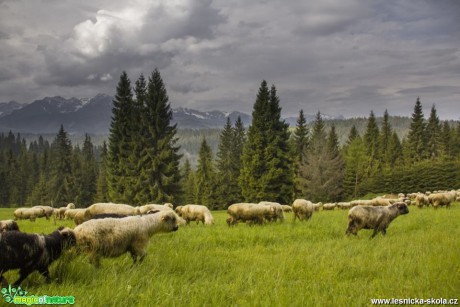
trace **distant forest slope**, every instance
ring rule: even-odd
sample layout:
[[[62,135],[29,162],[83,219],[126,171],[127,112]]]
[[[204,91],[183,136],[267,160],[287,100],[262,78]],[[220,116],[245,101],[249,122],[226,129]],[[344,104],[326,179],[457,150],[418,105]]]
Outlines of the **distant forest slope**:
[[[179,129],[177,134],[178,140],[177,144],[181,147],[181,152],[184,158],[189,159],[192,165],[196,165],[197,157],[201,142],[205,137],[208,144],[211,148],[214,156],[218,148],[220,129]],[[340,144],[343,145],[346,141],[351,128],[354,124],[362,137],[366,127],[368,118],[352,118],[348,119],[326,120],[325,123],[327,132],[332,125],[335,125]],[[394,116],[390,116],[390,122],[392,127],[397,133],[401,140],[405,138],[409,130],[411,119],[408,117]],[[73,146],[82,146],[84,139],[84,135],[68,134]],[[103,142],[108,140],[108,135],[91,135],[92,142],[96,146],[101,146]],[[39,135],[35,134],[26,134],[22,133],[21,137],[25,138],[28,144],[32,140],[37,140]],[[55,138],[56,134],[47,134],[42,137],[50,142]],[[377,122],[380,128],[383,119],[382,117],[377,117]],[[450,121],[451,126],[457,125],[455,121]],[[310,129],[314,122],[308,124]],[[291,126],[291,132],[296,128]]]

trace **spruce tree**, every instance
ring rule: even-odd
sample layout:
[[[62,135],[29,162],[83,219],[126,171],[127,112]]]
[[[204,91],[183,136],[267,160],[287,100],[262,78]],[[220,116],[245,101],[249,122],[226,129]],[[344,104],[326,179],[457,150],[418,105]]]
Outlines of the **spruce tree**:
[[[390,159],[389,154],[390,156],[389,146],[392,136],[392,128],[389,119],[389,115],[387,110],[386,109],[384,113],[382,127],[380,135],[380,142],[379,142],[381,154],[381,161],[386,165],[388,164]]]
[[[253,109],[252,118],[252,124],[249,128],[247,137],[247,141],[244,147],[242,158],[243,166],[240,176],[239,184],[242,190],[243,197],[248,201],[257,202],[264,200],[276,201],[282,203],[291,203],[293,195],[293,169],[290,154],[288,125],[281,118],[281,109],[275,85],[269,91],[265,80],[261,83]]]
[[[142,131],[138,141],[142,143],[143,147],[137,167],[140,172],[139,176],[143,179],[139,188],[137,202],[141,203],[146,201],[158,203],[165,202],[174,202],[181,192],[180,185],[180,173],[179,164],[181,157],[177,144],[177,124],[171,124],[173,114],[171,109],[167,92],[159,71],[156,68],[149,77],[142,120],[145,126]]]
[[[450,126],[448,121],[444,121],[440,126],[440,145],[439,143],[440,148],[438,149],[439,154],[443,156],[447,159],[452,159],[450,158],[454,157],[453,151],[454,153],[455,141],[455,136]]]
[[[86,207],[94,203],[95,198],[96,194],[98,169],[94,154],[93,144],[89,135],[85,133],[85,138],[81,154],[81,169],[79,181],[76,186],[79,188],[77,192],[78,202],[77,200],[78,205],[82,207]]]
[[[441,154],[441,124],[434,104],[433,104],[425,131],[427,157],[432,160],[435,160],[439,158]]]
[[[131,83],[126,72],[123,72],[118,83],[115,97],[113,101],[112,115],[112,119],[110,127],[107,164],[108,170],[107,174],[109,186],[109,194],[110,200],[114,202],[133,203],[132,194],[130,190],[132,182],[132,174],[128,168],[133,166],[129,164],[129,158],[133,150],[133,138],[138,137],[133,134],[133,117],[134,109],[133,96],[131,87]]]
[[[355,125],[353,125],[350,130],[346,143],[347,147],[348,146],[358,137],[360,137],[359,134],[359,133]]]
[[[327,142],[328,150],[332,153],[334,157],[339,155],[339,145],[338,136],[336,132],[335,125],[333,124],[328,135]]]
[[[200,147],[198,159],[198,163],[196,173],[196,188],[195,203],[206,206],[209,208],[213,209],[217,206],[214,198],[215,178],[215,172],[212,159],[212,151],[207,143],[204,137]]]
[[[183,186],[184,194],[184,203],[187,204],[191,204],[195,203],[197,191],[196,192],[197,189],[195,181],[195,173],[191,167],[190,161],[187,158],[186,161],[184,165],[183,180],[184,182]]]
[[[51,199],[53,203],[53,206],[58,207],[65,206],[70,202],[74,202],[74,195],[72,195],[72,188],[75,182],[72,167],[72,147],[66,131],[64,129],[62,124],[59,131],[51,146],[51,162],[50,187]]]
[[[100,158],[96,188],[96,194],[95,198],[96,202],[109,202],[108,184],[107,177],[107,167],[108,151],[106,142],[104,140],[102,147]]]
[[[308,146],[309,140],[309,130],[302,108],[299,113],[299,116],[297,120],[297,124],[292,138],[293,140],[295,156],[296,156],[296,162],[299,163],[303,160],[303,154]]]
[[[426,144],[425,133],[426,126],[424,122],[424,118],[420,98],[417,99],[411,119],[410,129],[407,137],[408,145],[409,146],[408,151],[409,156],[408,157],[412,162],[416,162],[422,160],[426,156],[425,153]]]
[[[344,185],[345,194],[350,198],[355,199],[362,194],[362,184],[366,177],[367,162],[366,161],[366,149],[365,145],[363,141],[360,137],[356,137],[348,146],[346,151],[345,158]]]
[[[240,170],[235,162],[235,153],[233,149],[235,142],[235,131],[230,122],[230,118],[227,118],[226,124],[220,134],[217,156],[217,177],[216,198],[216,202],[220,207],[222,209],[226,209],[230,204],[238,202],[241,198],[241,190],[238,185],[238,178]]]
[[[313,131],[310,143],[305,153],[306,159],[300,164],[299,171],[299,176],[297,179],[297,185],[302,194],[301,197],[316,201],[336,201],[340,199],[342,192],[343,168],[343,163],[342,159],[338,153],[338,145],[337,136],[334,128],[330,134],[330,140],[326,137],[325,126],[320,114],[318,111],[313,127]]]
[[[379,129],[377,125],[375,116],[373,111],[371,111],[368,120],[365,132],[363,136],[363,139],[367,149],[367,153],[370,164],[369,166],[371,169],[376,165],[379,158],[380,157],[379,152],[380,147],[379,144]]]

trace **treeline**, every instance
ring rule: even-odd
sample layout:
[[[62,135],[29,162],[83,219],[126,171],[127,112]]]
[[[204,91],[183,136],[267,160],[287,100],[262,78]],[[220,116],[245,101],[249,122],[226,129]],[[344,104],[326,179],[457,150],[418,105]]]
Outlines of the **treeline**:
[[[198,203],[216,209],[223,209],[235,202],[268,200],[287,204],[300,197],[316,201],[331,202],[358,198],[370,193],[395,193],[460,188],[460,124],[439,120],[434,104],[428,119],[424,118],[420,99],[417,99],[406,136],[401,138],[391,123],[388,111],[379,122],[372,111],[363,129],[352,126],[347,133],[345,141],[341,141],[334,122],[325,123],[318,112],[313,124],[307,124],[301,109],[295,129],[290,129],[281,117],[280,100],[275,86],[268,87],[266,80],[261,83],[253,109],[251,126],[246,128],[239,118],[233,124],[229,119],[218,135],[218,144],[215,154],[205,134],[200,135],[201,144],[197,160],[191,162],[191,157],[180,154],[177,126],[171,124],[172,114],[166,89],[159,71],[155,70],[146,80],[142,74],[133,85],[125,72],[120,78],[115,97],[108,143],[97,147],[92,144],[91,137],[86,135],[82,146],[73,146],[63,126],[51,143],[41,138],[28,144],[20,135],[0,135],[0,206],[48,205],[61,206],[73,201],[80,208],[96,202],[112,201],[134,205],[170,202],[175,204]]]

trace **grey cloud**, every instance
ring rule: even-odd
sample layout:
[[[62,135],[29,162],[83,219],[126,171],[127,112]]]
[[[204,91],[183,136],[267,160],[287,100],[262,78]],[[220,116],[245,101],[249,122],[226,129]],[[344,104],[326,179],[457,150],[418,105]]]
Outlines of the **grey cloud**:
[[[391,114],[410,115],[417,96],[422,96],[425,105],[436,104],[439,113],[448,118],[460,113],[460,95],[456,87],[460,80],[460,21],[458,17],[460,2],[455,0],[442,1],[416,0],[371,2],[362,0],[295,1],[269,0],[220,0],[182,1],[174,7],[170,2],[155,0],[135,0],[129,4],[116,0],[96,0],[84,3],[77,0],[45,0],[36,3],[26,0],[0,1],[0,23],[2,46],[0,57],[0,101],[36,99],[46,95],[70,95],[87,96],[99,92],[113,93],[121,71],[126,70],[133,80],[142,72],[147,76],[156,66],[161,70],[173,105],[202,109],[239,110],[250,113],[262,78],[277,86],[284,115],[297,116],[301,107],[310,114],[319,111],[330,115],[367,116],[371,110],[380,115],[386,108]],[[114,79],[102,78],[109,73]]]
[[[206,86],[189,83],[183,83],[181,84],[173,83],[169,86],[171,90],[182,94],[195,93],[200,93],[208,91],[210,88]]]

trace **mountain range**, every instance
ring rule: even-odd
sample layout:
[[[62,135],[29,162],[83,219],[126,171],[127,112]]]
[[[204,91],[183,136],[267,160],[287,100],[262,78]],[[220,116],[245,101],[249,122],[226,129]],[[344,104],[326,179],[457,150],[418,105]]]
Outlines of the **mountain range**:
[[[0,131],[6,132],[10,130],[14,132],[44,134],[57,132],[62,123],[66,131],[72,134],[81,134],[85,133],[96,134],[108,134],[112,113],[112,105],[113,97],[105,94],[99,94],[90,99],[64,98],[59,96],[48,97],[25,104],[20,104],[16,102],[0,103]],[[212,111],[206,112],[180,107],[173,109],[173,123],[177,123],[179,129],[223,128],[229,116],[233,124],[239,115],[244,125],[248,128],[252,119],[250,115],[236,111],[232,112]],[[284,120],[292,126],[296,125],[296,118],[291,117]],[[314,115],[305,115],[307,122],[314,120]],[[324,115],[323,119],[340,119]]]

